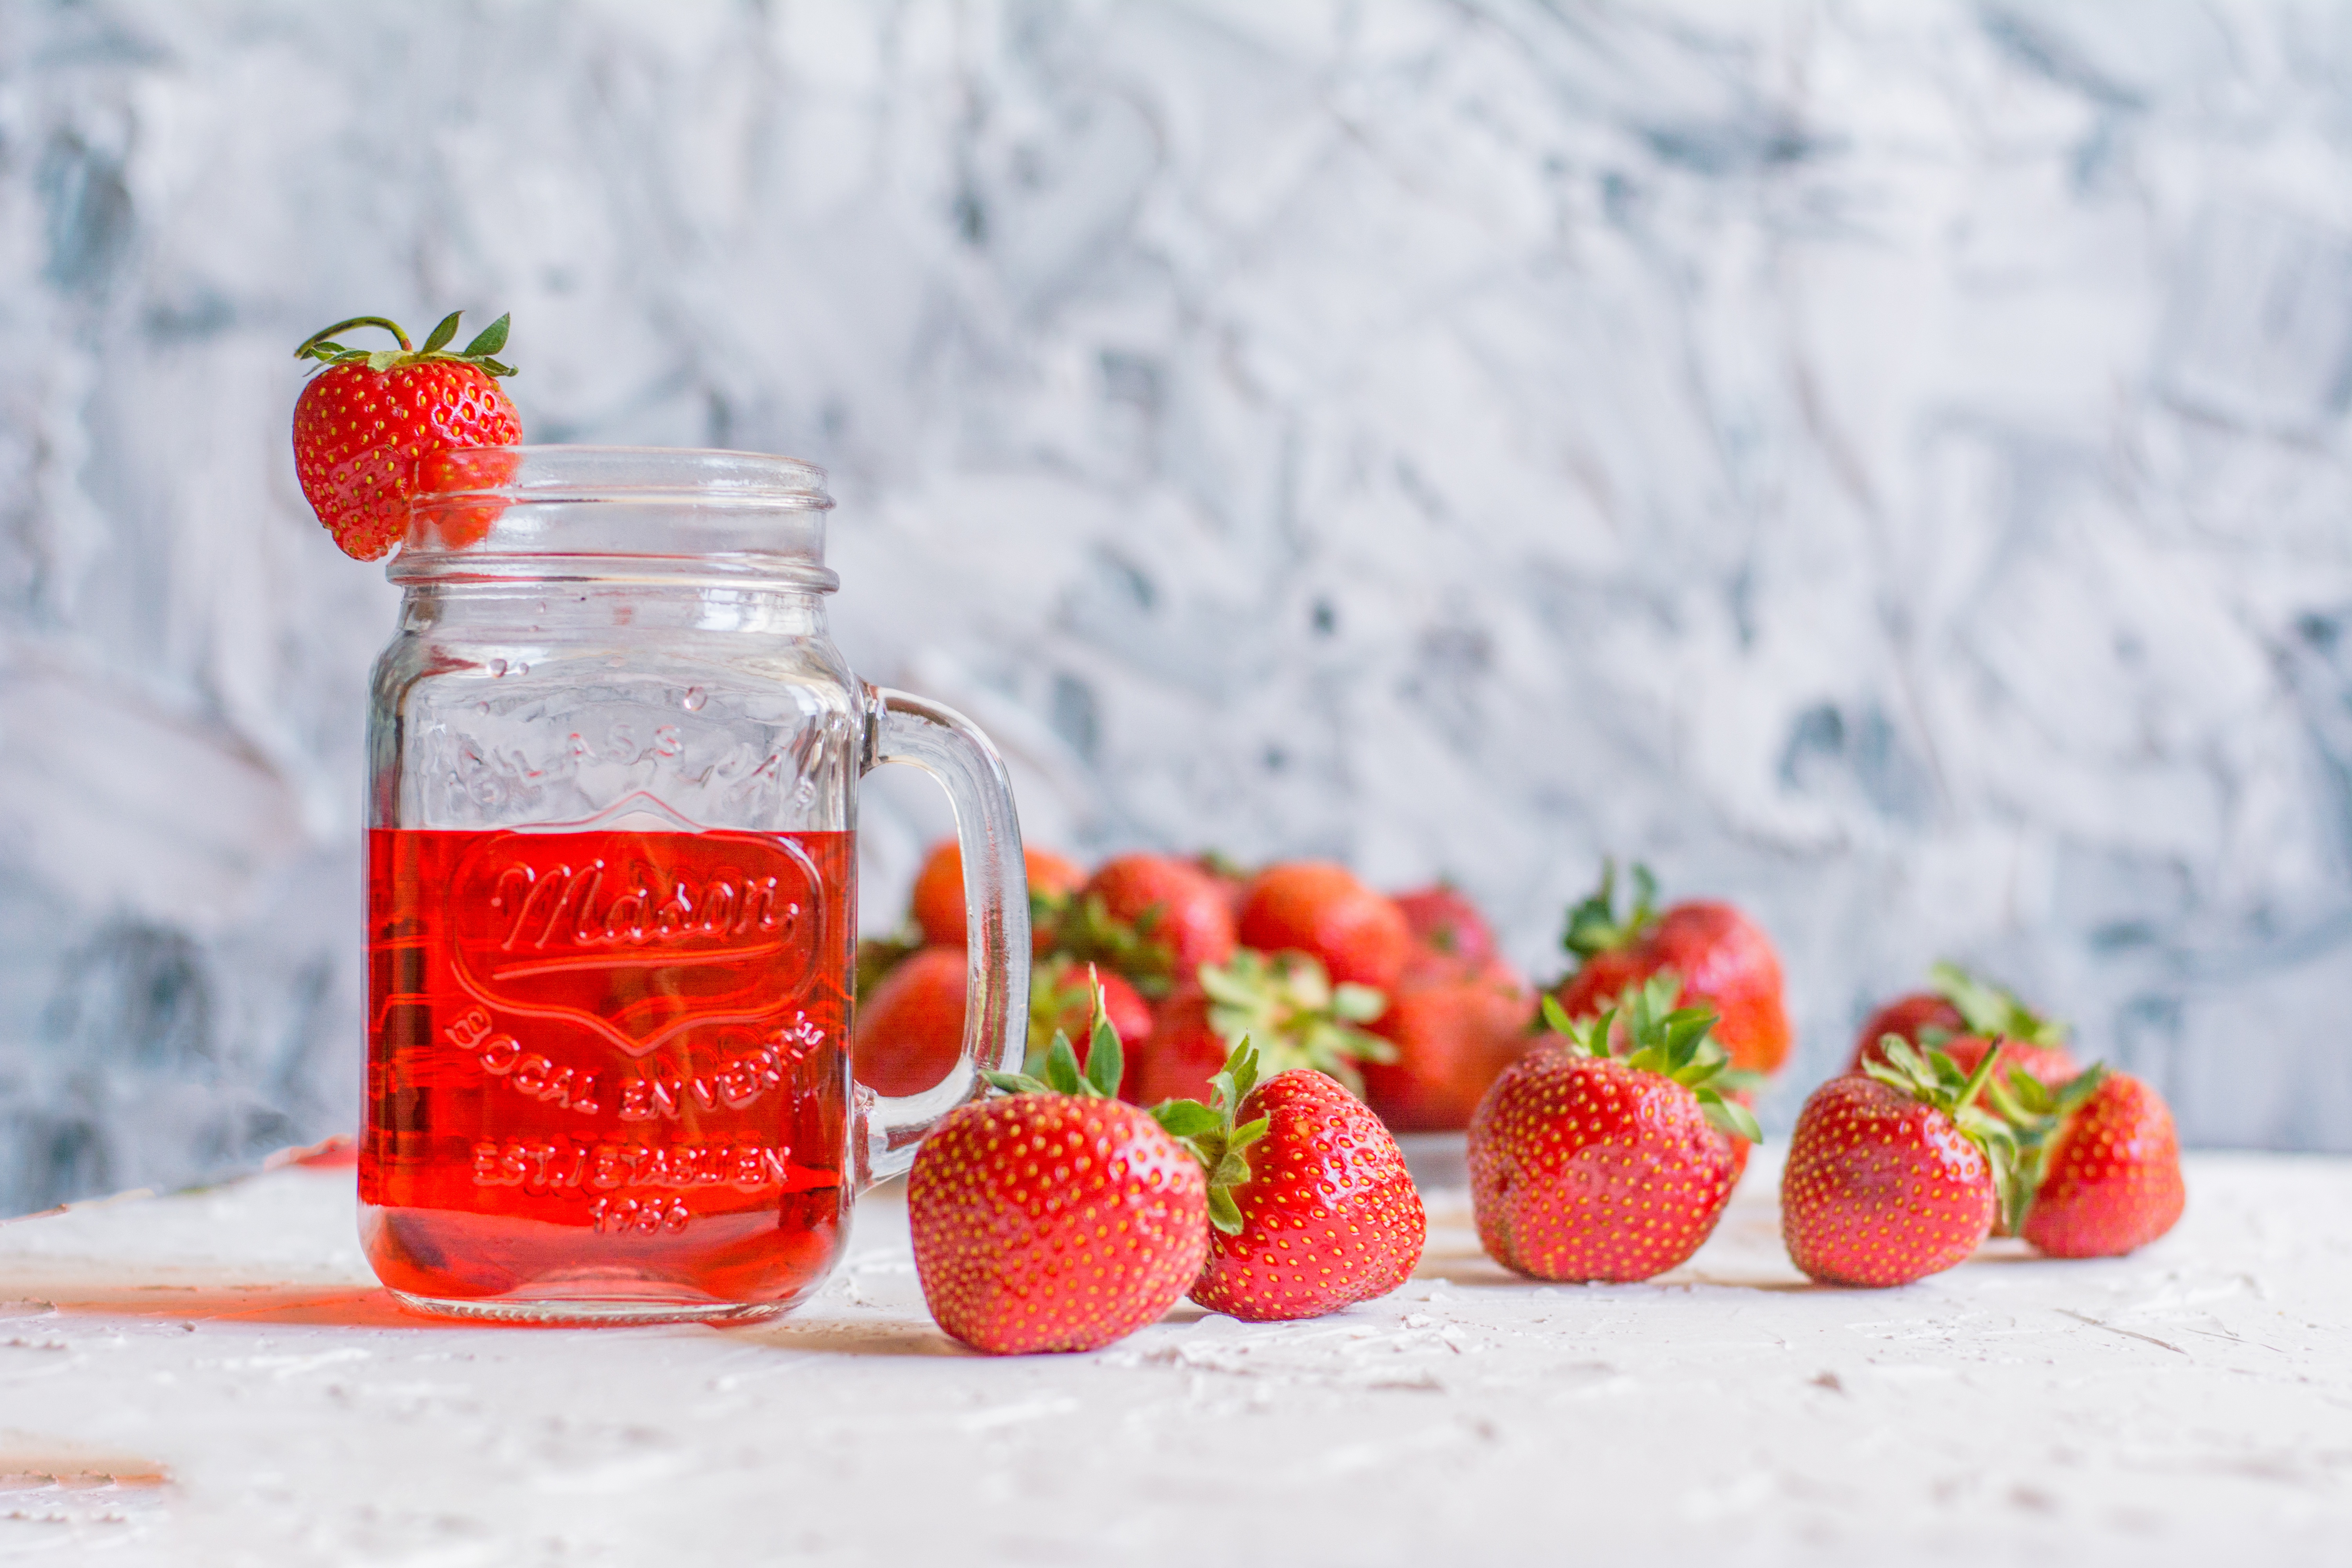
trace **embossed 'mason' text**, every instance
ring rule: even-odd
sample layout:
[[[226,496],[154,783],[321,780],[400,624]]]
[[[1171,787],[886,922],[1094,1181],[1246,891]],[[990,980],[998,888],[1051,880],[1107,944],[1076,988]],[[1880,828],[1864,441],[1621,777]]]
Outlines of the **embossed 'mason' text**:
[[[543,868],[517,860],[501,869],[494,884],[489,906],[504,918],[500,951],[544,951],[552,946],[603,948],[660,946],[694,939],[770,936],[790,929],[801,907],[782,895],[778,877],[722,874],[698,885],[684,878],[672,879],[642,866],[607,892],[608,866],[600,858],[576,869],[567,862]]]

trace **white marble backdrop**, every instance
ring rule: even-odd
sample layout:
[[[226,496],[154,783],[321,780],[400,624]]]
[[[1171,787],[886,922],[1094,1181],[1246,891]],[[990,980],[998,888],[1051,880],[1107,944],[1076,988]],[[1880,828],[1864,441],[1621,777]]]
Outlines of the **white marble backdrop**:
[[[1089,853],[1139,844],[1344,856],[1385,884],[1451,875],[1489,904],[1522,961],[1549,974],[1559,914],[1609,850],[1648,858],[1672,889],[1733,894],[1761,915],[1786,953],[1803,1050],[1777,1118],[1839,1057],[1863,1009],[1945,953],[1992,967],[2078,1019],[2089,1046],[2157,1079],[2197,1142],[2352,1149],[2352,12],[2327,0],[1706,5],[1470,0],[677,4],[0,1],[0,1207],[197,1176],[353,1122],[360,1045],[359,792],[363,675],[395,604],[379,573],[337,556],[300,506],[286,444],[299,339],[341,315],[514,311],[515,395],[534,438],[729,445],[807,455],[836,474],[837,633],[861,670],[963,705],[1013,753],[1031,836]],[[869,923],[887,919],[928,822],[898,788],[869,797]]]

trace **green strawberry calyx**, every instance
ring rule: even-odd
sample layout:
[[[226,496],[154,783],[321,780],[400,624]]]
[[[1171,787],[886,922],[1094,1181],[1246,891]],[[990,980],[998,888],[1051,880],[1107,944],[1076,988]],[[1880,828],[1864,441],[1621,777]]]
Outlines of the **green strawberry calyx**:
[[[1245,1151],[1267,1133],[1269,1118],[1262,1116],[1237,1126],[1235,1119],[1240,1107],[1258,1081],[1258,1055],[1246,1036],[1234,1047],[1220,1072],[1212,1078],[1212,1103],[1188,1100],[1164,1101],[1150,1109],[1151,1116],[1199,1160],[1208,1179],[1208,1208],[1211,1224],[1225,1235],[1238,1234],[1244,1225],[1232,1190],[1250,1179],[1251,1172]]]
[[[1970,1033],[1989,1040],[2006,1038],[2039,1047],[2054,1048],[2065,1047],[2071,1031],[2066,1022],[2039,1016],[2009,989],[1983,980],[1950,962],[1939,962],[1930,968],[1931,987],[1959,1011]]]
[[[1882,1059],[1865,1062],[1862,1071],[1873,1079],[1945,1114],[1960,1132],[1982,1151],[1991,1169],[2003,1222],[2013,1231],[2031,1198],[2024,1154],[2015,1127],[1997,1107],[1990,1110],[1979,1100],[1992,1080],[2007,1043],[1997,1037],[1972,1071],[1964,1072],[1948,1054],[1931,1047],[1922,1049],[1892,1032],[1881,1037]],[[2011,1078],[2027,1076],[2017,1070]]]
[[[1628,985],[1618,1005],[1583,1021],[1571,1020],[1553,995],[1540,999],[1544,1022],[1572,1053],[1621,1062],[1631,1068],[1662,1076],[1690,1090],[1709,1123],[1727,1134],[1760,1144],[1761,1131],[1748,1109],[1726,1092],[1748,1089],[1756,1075],[1732,1073],[1727,1054],[1710,1033],[1719,1015],[1710,1007],[1674,1007],[1681,994],[1681,979],[1671,971],[1662,971],[1639,985]]]
[[[378,373],[416,363],[438,361],[468,363],[497,378],[515,375],[517,369],[493,357],[504,349],[509,331],[510,315],[501,315],[461,349],[453,351],[447,346],[455,338],[463,311],[451,312],[429,333],[422,349],[414,347],[403,328],[386,318],[367,316],[342,321],[314,334],[295,350],[294,358],[314,360],[326,366],[362,364]],[[363,326],[380,328],[390,332],[399,344],[398,350],[363,350],[332,341],[338,334]]]
[[[1387,1011],[1387,995],[1377,988],[1344,982],[1334,985],[1321,963],[1311,955],[1292,952],[1269,956],[1251,949],[1238,949],[1223,965],[1202,965],[1197,977],[1209,1000],[1208,1023],[1231,1046],[1253,1037],[1268,1075],[1302,1067],[1327,1073],[1360,1096],[1364,1086],[1355,1065],[1361,1061],[1388,1062],[1396,1058],[1393,1044],[1360,1027]]]
[[[2014,1202],[2005,1203],[2004,1217],[2012,1234],[2019,1231],[2046,1180],[2060,1135],[2110,1074],[2105,1063],[2095,1063],[2090,1068],[2053,1089],[2021,1068],[2011,1068],[2005,1080],[1990,1083],[1986,1097],[2009,1129],[2017,1149]]]
[[[1192,1100],[1171,1100],[1146,1109],[1145,1113],[1199,1162],[1209,1179],[1208,1208],[1212,1224],[1225,1234],[1237,1234],[1244,1225],[1231,1189],[1250,1178],[1245,1149],[1265,1135],[1269,1122],[1265,1117],[1236,1127],[1233,1114],[1257,1081],[1256,1055],[1245,1037],[1232,1049],[1222,1071],[1212,1079],[1214,1106]],[[991,1087],[1006,1095],[1060,1094],[1082,1099],[1116,1100],[1124,1068],[1123,1047],[1108,1016],[1106,993],[1096,977],[1087,1056],[1082,1067],[1066,1032],[1056,1028],[1037,1073],[989,1071],[983,1075]]]
[[[1165,996],[1171,988],[1176,963],[1171,947],[1153,935],[1163,915],[1164,906],[1153,903],[1131,921],[1112,915],[1099,893],[1055,895],[1031,891],[1033,929],[1045,933],[1048,952],[1080,963],[1099,962],[1127,978],[1140,994],[1155,1000]]]
[[[1657,923],[1656,880],[1646,866],[1637,862],[1631,867],[1633,900],[1632,908],[1622,920],[1615,912],[1616,864],[1613,858],[1604,858],[1601,881],[1595,891],[1569,910],[1561,945],[1580,960],[1629,948],[1641,940]]]

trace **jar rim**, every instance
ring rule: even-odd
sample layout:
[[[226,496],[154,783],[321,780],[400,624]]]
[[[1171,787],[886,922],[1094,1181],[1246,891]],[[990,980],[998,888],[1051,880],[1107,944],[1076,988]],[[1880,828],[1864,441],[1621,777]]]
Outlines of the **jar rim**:
[[[803,460],[775,455],[719,449],[570,445],[454,448],[421,460],[405,536],[386,574],[396,583],[554,577],[776,580],[818,591],[833,590],[838,579],[823,565],[824,515],[833,506],[824,469]]]

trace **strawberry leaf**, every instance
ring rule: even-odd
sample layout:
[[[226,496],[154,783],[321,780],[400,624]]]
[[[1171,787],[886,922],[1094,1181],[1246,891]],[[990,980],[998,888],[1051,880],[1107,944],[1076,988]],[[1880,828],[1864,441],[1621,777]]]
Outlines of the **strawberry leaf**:
[[[1352,1023],[1370,1022],[1386,1011],[1388,1004],[1386,994],[1376,988],[1354,983],[1341,983],[1333,988],[1331,1010],[1338,1018]]]
[[[1702,1085],[1692,1091],[1707,1121],[1720,1131],[1752,1143],[1762,1142],[1760,1128],[1750,1111],[1736,1100],[1727,1100],[1711,1085]]]
[[[456,335],[462,311],[454,311],[440,321],[427,337],[420,352],[427,355],[433,354],[446,345]]]
[[[1181,1141],[1195,1138],[1219,1128],[1223,1121],[1216,1111],[1196,1100],[1168,1100],[1151,1108],[1149,1112],[1169,1135]]]
[[[1085,1082],[1074,1049],[1066,1034],[1057,1031],[1048,1049],[1045,1066],[1045,1079],[1058,1093],[1080,1096]]]
[[[1244,1222],[1229,1185],[1213,1184],[1208,1192],[1208,1215],[1213,1226],[1223,1235],[1237,1235],[1244,1227]]]
[[[460,357],[471,359],[495,355],[502,350],[508,339],[511,315],[503,314],[480,332],[461,351]],[[449,320],[453,331],[457,319],[454,314]],[[494,374],[512,374],[509,372],[494,372]]]
[[[1119,1089],[1124,1068],[1123,1049],[1116,1030],[1107,1022],[1098,1018],[1092,1031],[1086,1069],[1087,1080],[1105,1098],[1115,1098]]]

